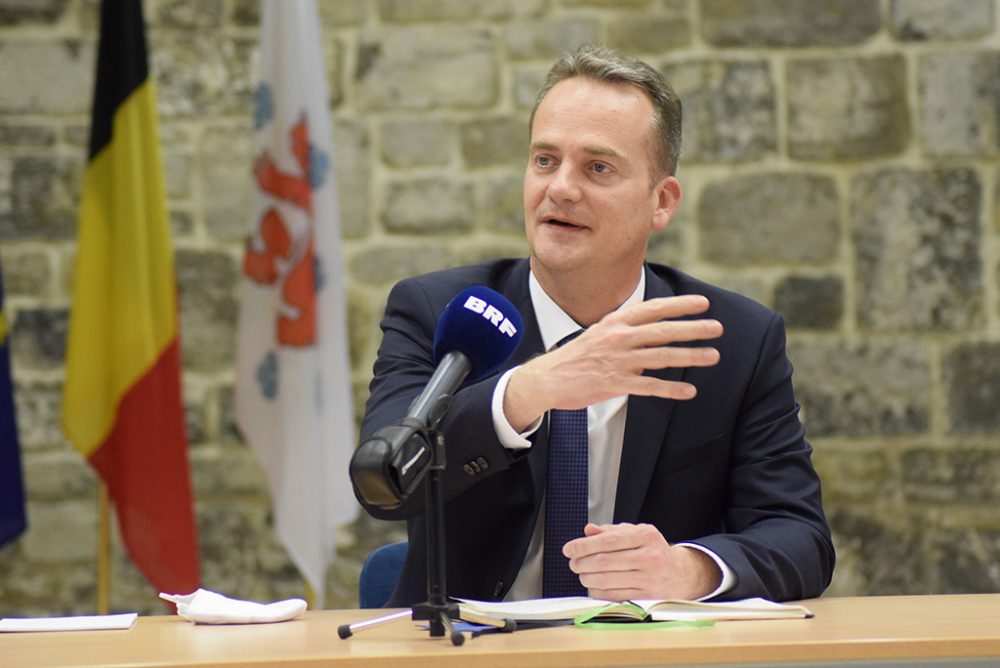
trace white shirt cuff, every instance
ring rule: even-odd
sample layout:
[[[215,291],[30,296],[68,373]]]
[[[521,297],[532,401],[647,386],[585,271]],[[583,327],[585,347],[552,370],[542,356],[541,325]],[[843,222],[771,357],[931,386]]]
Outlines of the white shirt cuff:
[[[491,410],[494,429],[501,444],[508,449],[525,449],[531,447],[531,442],[527,439],[541,426],[542,418],[541,416],[523,432],[519,433],[510,425],[503,411],[503,402],[507,386],[511,376],[518,367],[514,367],[503,374],[498,381],[492,397]]]
[[[707,600],[724,593],[730,589],[735,585],[736,575],[728,565],[715,553],[702,545],[691,543],[678,543],[675,545],[692,548],[700,551],[710,556],[720,569],[722,573],[722,578],[718,587],[712,592],[698,599],[700,601]]]

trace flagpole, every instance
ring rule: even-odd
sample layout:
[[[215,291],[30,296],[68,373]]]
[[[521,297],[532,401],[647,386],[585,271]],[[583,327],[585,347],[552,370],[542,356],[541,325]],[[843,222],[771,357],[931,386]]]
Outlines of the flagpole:
[[[102,482],[99,486],[98,495],[98,525],[96,602],[97,614],[109,614],[110,567],[111,553],[110,506],[107,485]]]
[[[307,609],[314,610],[316,603],[316,591],[308,579],[304,577],[305,592],[305,596],[307,604]]]

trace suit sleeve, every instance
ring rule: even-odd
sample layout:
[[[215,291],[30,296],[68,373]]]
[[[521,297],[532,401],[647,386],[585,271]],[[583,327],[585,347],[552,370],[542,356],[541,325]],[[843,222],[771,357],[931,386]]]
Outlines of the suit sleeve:
[[[448,299],[436,299],[415,278],[398,283],[390,293],[381,327],[383,336],[374,367],[374,373],[361,427],[361,441],[365,441],[381,428],[396,423],[406,415],[409,405],[421,392],[434,373],[433,340],[437,321]],[[502,370],[476,383],[462,386],[456,393],[438,428],[444,436],[448,463],[443,477],[446,501],[486,477],[507,469],[515,456],[500,444],[492,425],[491,398]],[[424,512],[425,494],[422,483],[396,510],[386,510],[368,505],[354,490],[359,501],[372,516],[379,519],[398,520],[416,516]]]
[[[812,448],[806,441],[792,389],[792,367],[786,356],[784,327],[780,316],[774,315],[769,324],[746,392],[735,423],[729,475],[729,497],[724,519],[724,532],[692,541],[714,551],[735,571],[738,582],[721,598],[734,599],[760,595],[778,601],[818,597],[831,581],[835,558],[829,527],[822,509],[820,482],[811,461]]]

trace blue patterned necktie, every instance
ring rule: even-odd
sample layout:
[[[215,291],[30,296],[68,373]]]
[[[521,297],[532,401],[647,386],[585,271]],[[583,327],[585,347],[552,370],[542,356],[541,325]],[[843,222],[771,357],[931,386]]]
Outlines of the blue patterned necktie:
[[[583,530],[588,518],[588,451],[587,408],[572,410],[550,410],[550,424],[543,561],[543,597],[586,596],[588,591],[580,584],[579,577],[569,569],[569,561],[562,553],[563,545],[570,540],[583,536]],[[560,341],[561,346],[582,332],[576,332]]]

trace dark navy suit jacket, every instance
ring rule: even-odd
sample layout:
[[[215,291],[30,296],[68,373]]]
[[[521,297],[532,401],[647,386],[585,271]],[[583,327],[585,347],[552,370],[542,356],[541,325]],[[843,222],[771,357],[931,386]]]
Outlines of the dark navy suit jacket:
[[[781,601],[819,596],[830,582],[835,561],[830,532],[821,505],[820,486],[793,395],[790,362],[786,359],[784,325],[779,315],[746,298],[699,281],[667,266],[646,264],[646,299],[683,294],[704,294],[712,304],[706,316],[720,320],[726,333],[712,343],[722,355],[717,367],[647,371],[655,376],[694,383],[699,395],[689,402],[630,396],[618,484],[615,492],[614,521],[654,524],[669,542],[697,542],[719,555],[734,571],[738,582],[720,598],[764,597]],[[529,264],[525,259],[491,261],[402,280],[391,291],[382,325],[383,334],[361,431],[362,441],[384,426],[397,423],[435,370],[432,347],[437,322],[449,300],[469,285],[485,285],[508,297],[524,318],[523,337],[512,358],[494,375],[459,389],[439,426],[446,441],[445,491],[447,594],[476,599],[501,599],[520,570],[544,495],[547,455],[547,423],[537,431],[527,452],[504,449],[493,430],[490,408],[493,391],[501,372],[544,352],[528,289]],[[426,546],[423,490],[419,490],[392,512],[363,504],[376,519],[407,519],[410,543],[406,564],[388,606],[406,606],[426,600]]]

